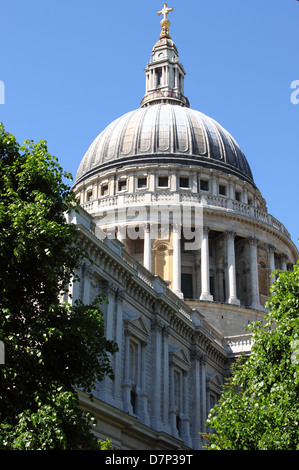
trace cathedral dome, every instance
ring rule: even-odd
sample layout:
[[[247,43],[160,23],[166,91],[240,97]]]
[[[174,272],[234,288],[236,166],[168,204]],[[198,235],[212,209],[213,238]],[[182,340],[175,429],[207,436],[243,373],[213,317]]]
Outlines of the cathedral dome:
[[[88,149],[79,166],[73,191],[78,202],[93,217],[95,237],[119,239],[129,254],[145,268],[165,281],[174,294],[180,298],[209,302],[214,300],[239,306],[243,305],[258,309],[266,303],[271,283],[266,274],[277,268],[282,270],[297,257],[297,252],[285,227],[267,211],[266,201],[255,184],[250,167],[244,154],[235,140],[218,122],[199,111],[191,108],[184,89],[185,70],[179,59],[178,50],[170,36],[167,15],[172,9],[165,4],[159,14],[163,15],[161,36],[152,49],[152,54],[145,68],[145,92],[138,109],[134,109],[110,123],[95,139]],[[226,316],[221,313],[220,317],[227,323]]]
[[[214,120],[200,112],[175,103],[175,101],[158,102],[130,112],[117,119],[98,135],[87,151],[80,165],[77,173],[76,182],[82,181],[87,177],[106,169],[117,168],[128,165],[139,165],[143,163],[166,164],[173,163],[213,169],[232,174],[253,183],[253,176],[248,163],[242,151],[231,135],[219,124]]]

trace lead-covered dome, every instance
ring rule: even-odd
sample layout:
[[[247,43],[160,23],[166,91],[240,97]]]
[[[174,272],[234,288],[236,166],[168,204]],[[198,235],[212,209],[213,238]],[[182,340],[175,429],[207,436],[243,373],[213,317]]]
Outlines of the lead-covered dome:
[[[242,151],[231,135],[217,122],[199,111],[169,103],[159,103],[132,111],[115,120],[94,140],[81,162],[77,173],[76,182],[105,169],[127,165],[138,165],[144,163],[176,163],[216,169],[239,176],[253,183],[253,176],[248,163]]]
[[[190,108],[189,101],[184,94],[184,80],[186,73],[183,66],[179,61],[178,51],[169,33],[170,22],[164,17],[170,10],[165,7],[160,13],[164,15],[161,25],[162,29],[160,37],[153,48],[151,57],[145,69],[146,81],[146,92],[139,109],[130,112],[117,119],[98,135],[86,153],[77,171],[76,184],[107,169],[119,168],[128,165],[136,167],[143,164],[166,165],[179,164],[213,169],[232,174],[253,184],[253,177],[247,161],[239,146],[230,134],[217,122],[200,112]]]

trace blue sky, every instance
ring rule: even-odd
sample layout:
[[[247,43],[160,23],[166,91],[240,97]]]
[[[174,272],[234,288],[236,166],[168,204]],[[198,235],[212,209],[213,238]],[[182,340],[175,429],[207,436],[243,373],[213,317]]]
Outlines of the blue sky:
[[[80,162],[92,141],[110,122],[128,111],[138,108],[145,91],[144,69],[160,33],[160,19],[156,12],[162,8],[163,1],[113,0],[108,2],[101,0],[47,0],[0,0],[0,42],[1,46],[0,81],[5,85],[5,103],[0,105],[0,118],[6,129],[14,134],[21,143],[26,139],[47,140],[50,153],[56,155],[64,169],[70,171],[75,176]],[[187,74],[185,81],[185,93],[192,107],[212,117],[233,135],[248,159],[256,183],[267,202],[269,212],[286,225],[297,248],[299,235],[298,195],[299,179],[299,105],[291,103],[291,83],[299,78],[298,46],[299,42],[299,2],[295,0],[169,0],[168,6],[175,8],[169,16],[171,23],[170,31]]]

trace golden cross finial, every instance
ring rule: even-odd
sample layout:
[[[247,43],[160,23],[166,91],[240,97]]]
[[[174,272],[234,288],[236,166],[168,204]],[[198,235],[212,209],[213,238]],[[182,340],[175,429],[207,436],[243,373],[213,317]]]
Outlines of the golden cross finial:
[[[168,8],[166,3],[163,4],[163,8],[161,11],[157,12],[159,16],[160,15],[163,15],[163,18],[161,22],[160,22],[162,29],[161,33],[160,38],[166,37],[171,38],[169,32],[170,21],[168,20],[167,16],[169,12],[173,11],[173,8]]]
[[[158,12],[158,16],[159,15],[163,14],[164,20],[167,20],[167,16],[169,12],[173,11],[173,8],[167,8],[168,4],[164,3],[163,5],[163,9],[162,10]]]

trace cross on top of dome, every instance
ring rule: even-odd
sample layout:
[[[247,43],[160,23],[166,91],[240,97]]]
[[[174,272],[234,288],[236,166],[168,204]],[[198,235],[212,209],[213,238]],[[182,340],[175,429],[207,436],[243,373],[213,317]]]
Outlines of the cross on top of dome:
[[[167,16],[169,13],[169,12],[173,11],[173,8],[168,8],[168,6],[165,2],[163,5],[163,9],[161,11],[157,12],[159,16],[160,15],[163,15],[163,18],[160,23],[162,29],[161,33],[160,38],[162,38],[166,37],[171,39],[169,32],[170,21],[168,20]]]

